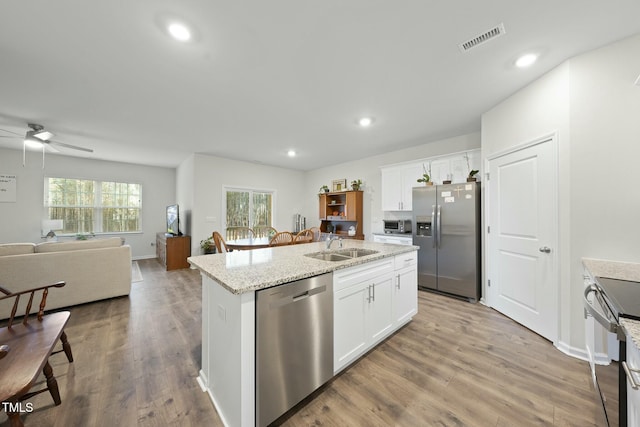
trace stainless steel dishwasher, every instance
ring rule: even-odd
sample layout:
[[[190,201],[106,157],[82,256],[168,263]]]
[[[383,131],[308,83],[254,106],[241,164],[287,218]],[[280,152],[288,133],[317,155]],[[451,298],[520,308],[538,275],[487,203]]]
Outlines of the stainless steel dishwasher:
[[[267,426],[327,381],[333,376],[333,285],[332,272],[256,292],[256,426]]]

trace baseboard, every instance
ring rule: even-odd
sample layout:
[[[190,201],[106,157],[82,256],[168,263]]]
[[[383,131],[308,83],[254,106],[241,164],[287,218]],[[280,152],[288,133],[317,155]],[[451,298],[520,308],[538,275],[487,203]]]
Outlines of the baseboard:
[[[132,261],[147,259],[155,259],[158,257],[155,255],[144,255],[142,256],[132,256]]]
[[[567,355],[578,359],[583,360],[588,362],[589,358],[587,350],[581,348],[573,347],[561,341],[556,345],[556,348]],[[596,353],[595,358],[595,363],[599,365],[607,365],[611,363],[611,361],[608,355],[604,353]]]

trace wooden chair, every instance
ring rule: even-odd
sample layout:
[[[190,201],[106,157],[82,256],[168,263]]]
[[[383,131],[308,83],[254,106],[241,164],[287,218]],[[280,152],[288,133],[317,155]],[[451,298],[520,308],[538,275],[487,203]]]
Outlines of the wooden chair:
[[[292,233],[285,231],[284,232],[280,232],[276,233],[269,243],[269,246],[276,246],[289,245],[293,243],[294,239]]]
[[[214,231],[212,235],[217,251],[217,253],[224,253],[229,252],[226,243],[224,239],[220,233],[216,231]]]
[[[259,226],[253,228],[253,232],[255,237],[268,237],[270,238],[277,234],[277,230],[273,227],[269,226]]]
[[[4,356],[0,357],[0,401],[8,403],[2,407],[7,413],[11,427],[22,427],[23,423],[20,417],[20,403],[42,392],[49,391],[56,406],[61,404],[61,400],[58,385],[49,362],[49,356],[64,351],[69,362],[73,362],[73,355],[64,329],[70,316],[70,311],[65,311],[44,315],[44,309],[46,305],[46,299],[50,288],[59,288],[65,286],[65,282],[59,282],[54,284],[13,293],[0,286],[0,301],[13,298],[14,302],[6,327],[0,328],[0,347]],[[23,319],[15,325],[14,323],[20,300],[21,295],[29,295]],[[34,296],[37,291],[43,291],[35,321],[29,323]],[[33,392],[29,392],[41,373],[45,375],[47,387]],[[59,340],[62,344],[62,350],[52,351]]]
[[[253,230],[248,227],[232,227],[228,227],[226,230],[226,240],[234,240],[241,239],[250,238],[254,236]]]
[[[312,227],[308,230],[311,231],[313,235],[313,241],[315,242],[320,241],[321,232],[319,228],[317,227]]]
[[[293,244],[307,243],[311,243],[313,240],[314,236],[313,232],[309,229],[306,229],[301,231],[295,236]]]

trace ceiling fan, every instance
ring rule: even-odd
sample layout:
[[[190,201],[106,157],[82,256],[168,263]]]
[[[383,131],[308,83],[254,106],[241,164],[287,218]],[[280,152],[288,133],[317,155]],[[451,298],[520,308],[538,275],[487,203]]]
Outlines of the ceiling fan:
[[[92,153],[92,149],[82,147],[61,142],[52,140],[54,134],[44,129],[44,126],[38,124],[28,123],[29,129],[24,136],[12,131],[2,129],[2,131],[13,134],[8,136],[4,135],[0,135],[0,138],[19,138],[23,140],[23,166],[25,165],[26,153],[26,148],[28,147],[37,149],[42,148],[43,160],[43,169],[44,167],[45,147],[54,152],[60,152],[56,148],[56,146]]]

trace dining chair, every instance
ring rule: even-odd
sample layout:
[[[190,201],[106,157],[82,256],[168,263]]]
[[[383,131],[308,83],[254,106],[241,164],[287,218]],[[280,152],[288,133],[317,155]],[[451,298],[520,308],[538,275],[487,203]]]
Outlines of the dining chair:
[[[294,239],[292,233],[285,231],[281,232],[276,233],[269,243],[269,246],[274,246],[289,245],[293,243]]]
[[[276,233],[277,235],[277,230],[273,227],[269,226],[257,226],[253,228],[254,237],[260,238],[261,237],[265,237],[272,238]]]
[[[229,252],[226,243],[224,239],[220,233],[216,231],[214,231],[212,235],[216,248],[218,253],[224,253]]]
[[[241,227],[237,227],[228,227],[226,230],[226,240],[233,240],[251,238],[255,235],[251,228],[242,226]]]
[[[306,243],[310,243],[314,240],[314,236],[313,232],[309,229],[306,229],[299,232],[299,233],[295,235],[293,243],[295,244]]]

